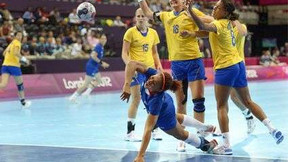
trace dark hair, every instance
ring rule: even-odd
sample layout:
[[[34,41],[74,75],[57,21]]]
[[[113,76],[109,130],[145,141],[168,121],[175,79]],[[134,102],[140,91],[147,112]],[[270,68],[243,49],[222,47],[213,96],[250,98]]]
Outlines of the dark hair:
[[[225,9],[228,13],[228,14],[227,18],[232,21],[238,20],[239,16],[240,15],[234,12],[236,8],[235,7],[234,3],[230,0],[221,0]]]
[[[174,92],[181,87],[181,85],[179,81],[177,81],[173,80],[171,75],[169,74],[170,73],[164,72],[163,73],[165,77],[165,85],[163,91],[165,91],[169,89],[170,90]]]

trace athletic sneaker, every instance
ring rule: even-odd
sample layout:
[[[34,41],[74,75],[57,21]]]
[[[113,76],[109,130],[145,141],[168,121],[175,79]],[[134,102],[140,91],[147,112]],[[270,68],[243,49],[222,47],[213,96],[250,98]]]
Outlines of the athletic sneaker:
[[[276,141],[276,144],[280,144],[284,139],[284,137],[281,131],[280,131],[276,129],[272,132],[270,132],[270,133]]]
[[[142,140],[142,139],[136,136],[134,131],[131,131],[130,133],[126,135],[125,140],[125,141],[134,142],[141,142]]]
[[[28,100],[26,100],[24,105],[21,106],[24,108],[29,108],[31,106],[32,102]]]
[[[197,132],[198,135],[202,137],[205,137],[209,135],[210,134],[214,134],[215,130],[216,132],[216,127],[212,125],[208,125],[206,129],[202,130],[199,129]]]
[[[254,118],[250,119],[246,119],[247,125],[247,134],[250,134],[255,130],[256,126]]]
[[[152,139],[155,140],[162,140],[162,137],[160,133],[158,128],[157,128],[153,130],[152,133]]]
[[[215,154],[222,155],[232,155],[233,153],[231,148],[224,145],[223,145],[221,146],[220,146],[217,148],[213,150],[214,155]]]
[[[186,150],[186,143],[183,141],[179,141],[178,145],[177,146],[176,151],[181,152],[185,152]]]
[[[210,141],[210,142],[205,139],[206,138],[200,137],[201,141],[201,143],[199,147],[198,148],[205,152],[210,153],[212,153],[212,151],[218,144],[216,140],[214,139]]]

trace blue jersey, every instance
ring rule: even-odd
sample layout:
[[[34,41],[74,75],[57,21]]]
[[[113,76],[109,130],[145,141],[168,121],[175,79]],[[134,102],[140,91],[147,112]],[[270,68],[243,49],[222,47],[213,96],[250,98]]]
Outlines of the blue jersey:
[[[149,68],[147,72],[144,74],[146,78],[141,88],[141,98],[146,108],[148,113],[152,115],[156,115],[158,116],[157,125],[163,130],[168,130],[174,128],[176,125],[176,118],[175,109],[172,97],[167,93],[166,92],[162,92],[155,94],[151,95],[148,90],[144,86],[145,82],[149,79],[150,76],[157,74],[157,72],[155,69]]]
[[[104,48],[102,44],[98,43],[95,47],[94,50],[97,54],[97,58],[101,60],[103,58],[104,54]],[[90,58],[87,63],[88,64],[95,66],[95,67],[99,65],[98,64],[90,55]]]
[[[98,64],[90,55],[90,58],[87,63],[86,66],[86,74],[89,76],[94,77],[97,72],[98,74],[99,69],[98,68]],[[104,49],[103,45],[99,43],[100,44],[97,44],[94,49],[94,50],[97,54],[97,58],[101,60],[103,57],[104,53]]]

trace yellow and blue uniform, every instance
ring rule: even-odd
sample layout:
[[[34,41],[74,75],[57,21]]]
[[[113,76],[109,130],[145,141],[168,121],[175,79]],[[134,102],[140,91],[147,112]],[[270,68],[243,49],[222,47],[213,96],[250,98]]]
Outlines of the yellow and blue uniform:
[[[99,65],[91,56],[86,65],[86,75],[93,77],[99,72],[99,68],[98,67]],[[104,54],[104,48],[102,44],[98,43],[95,47],[94,50],[97,54],[98,59],[102,60],[101,59],[103,58]]]
[[[235,28],[234,26],[234,33],[236,40],[236,47],[240,56],[243,60],[244,62],[245,58],[244,51],[245,40],[245,36],[244,36],[240,34],[239,33],[236,26]],[[242,24],[241,25],[246,29],[247,29],[246,25]]]
[[[150,94],[148,90],[144,87],[144,83],[153,75],[157,74],[156,70],[152,68],[149,68],[145,73],[145,79],[141,87],[141,98],[145,106],[148,113],[152,115],[158,116],[158,119],[156,125],[161,129],[165,131],[176,127],[177,119],[176,120],[175,108],[172,97],[167,93],[166,92],[162,92],[155,94]]]
[[[247,83],[245,67],[242,59],[239,55],[238,51],[236,47],[236,40],[232,24],[230,20],[226,19],[219,20],[215,20],[212,22],[215,26],[217,28],[217,32],[209,32],[209,41],[211,46],[213,58],[215,73],[215,83],[221,85],[235,87],[246,87]]]
[[[20,51],[21,49],[21,42],[15,39],[8,45],[8,46],[6,50],[5,51],[5,56],[4,61],[2,65],[2,74],[5,73],[9,74],[13,76],[21,76],[22,74],[20,67],[20,62],[19,57],[15,55],[15,53]]]
[[[206,79],[205,75],[205,71],[203,62],[201,58],[202,56],[198,44],[198,40],[194,37],[187,37],[185,38],[180,35],[180,32],[185,30],[190,31],[195,31],[199,30],[197,26],[191,18],[189,17],[187,12],[183,10],[184,11],[178,12],[174,11],[166,12],[155,13],[157,19],[161,21],[164,25],[167,43],[169,56],[169,60],[171,61],[171,67],[173,78],[177,80],[183,80],[188,79],[189,82],[193,81],[198,80]],[[200,11],[196,9],[192,10],[199,16],[204,16],[205,14]]]
[[[150,28],[147,29],[147,33],[141,33],[136,26],[133,27],[129,28],[126,32],[124,36],[123,41],[126,41],[130,43],[129,56],[130,60],[138,61],[143,63],[148,67],[155,68],[155,63],[153,58],[153,54],[152,47],[160,43],[159,37],[157,33],[154,29]],[[134,79],[133,77],[133,81],[130,86],[139,85],[144,81],[145,77],[144,75],[139,73]]]

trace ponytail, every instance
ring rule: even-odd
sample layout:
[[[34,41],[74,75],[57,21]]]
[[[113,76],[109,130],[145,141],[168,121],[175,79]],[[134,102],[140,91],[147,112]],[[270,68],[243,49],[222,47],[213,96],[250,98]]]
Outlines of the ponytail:
[[[170,90],[174,92],[180,88],[181,86],[180,82],[178,81],[173,80],[171,75],[169,73],[165,72],[162,73],[162,78],[164,79],[162,85],[162,91],[165,91],[169,89]]]
[[[225,9],[228,13],[227,18],[232,21],[238,20],[239,16],[240,15],[234,12],[236,8],[235,7],[234,3],[230,0],[221,0],[223,4]]]

